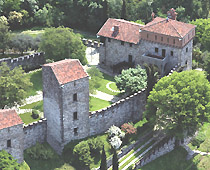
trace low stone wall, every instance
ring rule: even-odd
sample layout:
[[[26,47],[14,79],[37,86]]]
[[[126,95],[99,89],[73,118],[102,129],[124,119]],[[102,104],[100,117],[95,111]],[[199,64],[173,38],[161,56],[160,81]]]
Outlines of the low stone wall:
[[[44,53],[35,53],[33,54],[24,56],[16,58],[6,58],[0,59],[0,66],[2,62],[6,62],[8,66],[12,69],[13,69],[18,66],[22,66],[24,70],[28,71],[36,69],[41,67],[41,65],[45,64],[45,62]]]
[[[143,112],[145,108],[146,100],[146,91],[144,88],[143,90],[136,93],[111,105],[106,108],[103,109],[98,111],[90,112],[89,115],[90,135],[94,135],[102,133],[106,131],[111,125],[121,126],[123,123],[131,121],[137,121],[141,119],[142,117]]]
[[[38,142],[43,143],[45,140],[46,142],[47,128],[47,121],[45,117],[44,119],[40,119],[39,121],[31,123],[27,125],[24,125],[23,132],[24,130],[24,150],[30,147],[35,145],[37,141]]]
[[[175,145],[175,137],[171,138],[170,139],[165,141],[165,140],[162,141],[144,156],[143,157],[140,161],[135,164],[135,168],[136,170],[150,162],[167,153],[172,151],[174,149]]]

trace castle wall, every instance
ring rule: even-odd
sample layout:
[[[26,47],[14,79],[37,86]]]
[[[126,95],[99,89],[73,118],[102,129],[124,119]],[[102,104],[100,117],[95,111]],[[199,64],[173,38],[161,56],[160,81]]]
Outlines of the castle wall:
[[[41,65],[45,63],[44,54],[45,53],[33,53],[35,54],[20,57],[11,59],[12,58],[8,58],[0,59],[0,66],[2,62],[6,62],[8,66],[12,69],[16,68],[14,67],[22,66],[24,70],[28,71],[36,69],[41,67]]]
[[[47,130],[47,121],[44,117],[44,119],[42,119],[36,122],[30,123],[32,124],[24,125],[23,131],[24,133],[24,150],[35,145],[37,142],[42,143],[46,140]]]
[[[99,134],[106,131],[111,125],[121,126],[123,123],[131,121],[137,121],[141,119],[142,117],[143,112],[145,108],[146,100],[146,92],[147,91],[143,90],[130,96],[117,102],[106,108],[99,111],[91,112],[90,113],[89,126],[90,124],[90,134],[88,135],[94,135]]]
[[[62,95],[63,101],[63,125],[64,143],[66,144],[70,142],[72,140],[84,138],[88,136],[90,127],[89,126],[89,77],[85,77],[85,78],[70,82],[64,85],[64,86],[62,90],[63,97]],[[77,93],[77,101],[73,101],[73,95]],[[77,115],[77,117],[78,118],[74,119],[74,115],[75,111]],[[77,134],[73,133],[75,128],[77,128]]]
[[[6,128],[0,130],[0,150],[4,150],[11,154],[15,159],[17,159],[20,164],[23,160],[24,141],[23,126],[22,124],[21,124],[19,125],[18,125]],[[7,145],[7,141],[10,140],[11,140],[11,147],[8,147]]]

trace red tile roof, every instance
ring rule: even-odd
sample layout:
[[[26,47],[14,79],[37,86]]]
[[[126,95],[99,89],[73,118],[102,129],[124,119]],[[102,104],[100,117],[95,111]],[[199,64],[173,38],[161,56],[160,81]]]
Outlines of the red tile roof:
[[[9,109],[0,109],[0,130],[6,128],[21,124],[23,124],[22,120],[21,119],[18,115],[15,110]]]
[[[56,62],[48,64],[43,65],[46,66],[50,66],[52,69],[60,85],[61,84],[65,84],[71,81],[77,80],[86,77],[88,77],[88,75],[83,68],[79,60],[77,59],[65,59],[67,60],[63,60]]]
[[[131,43],[137,44],[139,41],[140,38],[139,29],[144,26],[143,25],[127,21],[120,19],[115,19],[109,18],[103,26],[96,35],[101,36],[115,39]],[[114,32],[112,28],[115,26],[118,26],[119,28],[119,32]]]
[[[165,35],[169,35],[170,36],[182,38],[187,34],[193,29],[197,26],[191,24],[180,22],[176,20],[170,19],[168,19],[157,17],[155,19],[144,26],[141,30],[146,30],[144,31],[152,32]]]

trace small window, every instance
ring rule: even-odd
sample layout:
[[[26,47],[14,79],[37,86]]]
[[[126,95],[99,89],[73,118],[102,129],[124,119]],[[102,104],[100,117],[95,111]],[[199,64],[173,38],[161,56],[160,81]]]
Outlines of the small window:
[[[129,47],[132,47],[132,43],[128,44],[131,46]]]
[[[129,57],[128,62],[131,63],[132,61],[132,55],[129,55]]]
[[[173,56],[173,51],[171,51],[171,56]]]
[[[163,37],[161,37],[161,41],[163,41]]]
[[[173,44],[175,44],[175,39],[173,39]]]
[[[124,45],[124,41],[121,41],[121,45]]]
[[[158,53],[158,48],[155,48],[155,52]]]
[[[74,81],[74,86],[76,86],[76,81]]]
[[[77,101],[77,94],[76,92],[73,96],[73,101]]]
[[[147,40],[149,38],[149,34],[147,34]]]
[[[169,43],[169,38],[167,38],[167,42]]]
[[[188,33],[188,41],[190,39],[190,35]]]
[[[155,35],[155,40],[157,40],[157,35]]]
[[[188,52],[188,46],[186,49],[186,52]]]
[[[10,148],[11,146],[11,140],[7,140],[7,148]]]
[[[74,135],[77,136],[78,134],[78,128],[74,128]]]
[[[73,119],[76,120],[78,119],[77,114],[77,112],[74,112],[73,115]]]
[[[112,39],[108,38],[108,42],[111,42],[111,40]]]

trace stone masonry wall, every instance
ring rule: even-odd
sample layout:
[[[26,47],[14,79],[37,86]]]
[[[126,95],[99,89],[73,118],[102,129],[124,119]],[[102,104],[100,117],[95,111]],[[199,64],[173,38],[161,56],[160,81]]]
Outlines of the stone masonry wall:
[[[24,125],[23,132],[24,130],[24,150],[30,147],[35,145],[36,143],[37,142],[42,143],[46,140],[47,130],[47,121],[45,117],[44,119],[42,119],[36,122],[31,123],[27,125]]]
[[[109,127],[113,125],[120,126],[125,122],[141,120],[143,112],[145,108],[146,100],[146,90],[143,89],[143,90],[117,102],[106,108],[98,111],[92,112],[90,112],[89,127],[90,125],[90,134],[88,135],[92,135],[99,134],[106,131]]]
[[[42,67],[40,66],[45,63],[44,54],[45,53],[33,53],[35,54],[20,57],[16,58],[6,58],[0,59],[0,66],[2,62],[6,62],[8,66],[12,69],[13,69],[18,66],[22,66],[26,71],[28,71]]]
[[[18,161],[20,164],[23,160],[24,141],[23,126],[22,124],[21,124],[19,125],[18,125],[6,128],[0,130],[0,150],[4,150],[11,154],[14,158],[18,160]],[[7,141],[10,140],[11,140],[11,147],[7,147]]]

